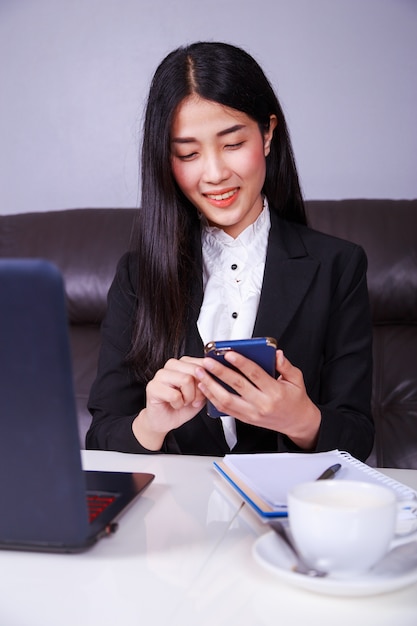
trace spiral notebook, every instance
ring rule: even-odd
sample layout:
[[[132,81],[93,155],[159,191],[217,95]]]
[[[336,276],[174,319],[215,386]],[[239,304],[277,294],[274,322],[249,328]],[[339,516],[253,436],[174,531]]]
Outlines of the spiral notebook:
[[[287,492],[298,483],[315,480],[329,467],[339,462],[342,466],[333,480],[345,480],[362,481],[382,484],[394,491],[399,501],[404,501],[414,500],[417,496],[416,492],[409,487],[387,476],[357,459],[345,451],[334,450],[326,452],[309,454],[295,453],[230,454],[225,456],[222,460],[214,462],[214,467],[259,515],[264,518],[282,517],[287,516]]]

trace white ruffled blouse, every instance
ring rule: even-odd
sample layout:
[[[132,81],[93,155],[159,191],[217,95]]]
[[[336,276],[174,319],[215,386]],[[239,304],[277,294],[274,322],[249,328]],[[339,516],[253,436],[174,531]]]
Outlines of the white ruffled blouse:
[[[263,279],[270,222],[269,209],[265,198],[263,209],[255,222],[249,226],[235,239],[219,228],[204,224],[202,232],[203,286],[204,292],[203,301],[197,323],[199,332],[204,344],[210,341],[218,341],[232,339],[244,339],[252,336],[259,303]],[[234,419],[228,417],[222,418],[226,439],[232,449],[236,442],[236,431]],[[232,435],[228,432],[231,427]]]

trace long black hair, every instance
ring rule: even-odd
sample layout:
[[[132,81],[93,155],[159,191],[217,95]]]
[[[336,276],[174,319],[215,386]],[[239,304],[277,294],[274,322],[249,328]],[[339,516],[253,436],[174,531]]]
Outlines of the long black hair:
[[[210,42],[198,42],[173,50],[159,65],[151,83],[145,114],[141,160],[142,194],[135,245],[139,274],[137,289],[138,305],[131,350],[129,358],[139,379],[146,383],[169,357],[179,357],[183,345],[193,283],[202,277],[195,274],[196,268],[194,247],[199,227],[197,211],[181,192],[172,174],[171,165],[170,132],[175,112],[182,101],[192,94],[243,112],[257,122],[263,134],[268,128],[271,114],[278,118],[266,162],[266,176],[263,189],[271,208],[284,219],[300,223],[306,223],[304,206],[290,140],[283,112],[274,91],[258,63],[244,50],[226,43]]]

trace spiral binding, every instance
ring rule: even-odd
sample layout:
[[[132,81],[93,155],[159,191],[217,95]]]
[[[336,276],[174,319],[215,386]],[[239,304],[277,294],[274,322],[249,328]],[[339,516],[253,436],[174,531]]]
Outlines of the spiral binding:
[[[352,465],[362,472],[376,481],[380,482],[394,490],[400,499],[408,500],[409,499],[416,499],[416,493],[411,488],[396,480],[383,474],[377,470],[357,459],[347,452],[338,450],[337,452],[343,459],[343,460]]]

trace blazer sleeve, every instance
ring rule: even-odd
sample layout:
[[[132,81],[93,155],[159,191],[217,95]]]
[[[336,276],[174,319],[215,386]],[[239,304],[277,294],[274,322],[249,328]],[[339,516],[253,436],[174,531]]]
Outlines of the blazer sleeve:
[[[318,452],[336,448],[348,451],[357,458],[364,460],[369,456],[373,445],[374,427],[371,412],[372,366],[372,326],[366,276],[367,258],[362,248],[353,244],[343,245],[333,260],[327,281],[331,289],[325,294],[328,301],[321,322],[317,324],[317,334],[322,333],[322,351],[311,358],[307,354],[303,370],[305,378],[310,381],[307,386],[308,393],[321,410],[322,420],[315,451]],[[296,447],[287,437],[279,435],[278,449],[282,451],[295,451]]]
[[[107,311],[101,327],[101,345],[96,378],[90,392],[88,407],[93,419],[86,436],[86,447],[91,449],[112,450],[121,450],[132,453],[149,453],[149,451],[141,446],[132,432],[132,422],[145,404],[145,387],[138,382],[126,361],[130,346],[136,306],[135,281],[132,277],[130,255],[126,253],[119,262],[115,277],[108,293]]]

